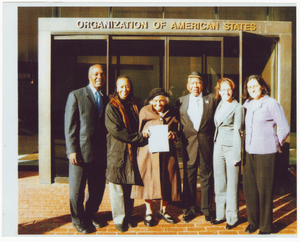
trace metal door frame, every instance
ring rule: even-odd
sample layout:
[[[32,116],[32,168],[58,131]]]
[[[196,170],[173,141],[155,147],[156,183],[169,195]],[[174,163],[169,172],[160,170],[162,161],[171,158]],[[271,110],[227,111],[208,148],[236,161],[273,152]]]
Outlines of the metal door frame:
[[[164,65],[165,69],[164,74],[164,89],[168,92],[170,88],[170,51],[169,42],[173,40],[178,41],[213,41],[220,42],[221,46],[221,77],[223,77],[224,69],[224,37],[194,37],[176,36],[178,37],[168,36],[117,36],[111,35],[108,42],[115,40],[163,40],[164,42]],[[109,88],[108,85],[110,84],[107,84],[107,88]],[[109,42],[108,45],[109,47]]]
[[[158,36],[165,36],[165,43],[166,55],[169,55],[168,44],[171,38],[207,39],[212,40],[221,36],[232,36],[241,37],[242,31],[228,30],[222,28],[219,30],[205,30],[205,31],[185,29],[158,29],[152,28],[154,21],[161,22],[161,19],[141,19],[149,23],[149,28],[141,29],[126,29],[126,30],[110,28],[104,29],[82,28],[78,28],[78,19],[74,18],[39,18],[38,29],[38,82],[39,102],[38,106],[39,112],[39,116],[38,120],[39,124],[39,182],[42,184],[50,184],[54,181],[51,173],[52,157],[51,120],[51,42],[54,36],[63,36],[76,39],[98,38],[102,39],[111,36],[131,36],[129,37],[139,36],[148,39],[152,36],[159,38]],[[289,123],[290,122],[291,106],[291,99],[286,97],[291,96],[292,62],[292,23],[287,21],[270,21],[210,20],[200,20],[202,19],[193,20],[163,19],[163,21],[169,24],[178,21],[185,22],[199,21],[207,22],[209,21],[218,23],[221,26],[226,23],[254,23],[257,27],[254,33],[268,37],[278,37],[277,58],[278,63],[276,73],[278,81],[278,90],[277,99],[283,107]],[[98,21],[105,21],[110,22],[115,20],[128,21],[128,19],[103,18],[88,18],[81,21],[89,20],[89,22]],[[165,84],[167,90],[169,87],[169,74],[166,70],[165,77]],[[107,50],[110,50],[110,41],[107,41]],[[169,60],[167,59],[165,64],[168,70]],[[107,63],[110,63],[109,56],[107,52]],[[109,64],[107,67],[107,74],[109,74]],[[223,56],[222,58],[222,67],[223,65]],[[222,68],[222,76],[223,74],[223,66]]]

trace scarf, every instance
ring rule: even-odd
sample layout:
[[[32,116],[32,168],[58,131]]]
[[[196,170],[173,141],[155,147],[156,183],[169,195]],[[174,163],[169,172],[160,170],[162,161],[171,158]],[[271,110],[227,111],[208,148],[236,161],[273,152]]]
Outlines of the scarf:
[[[131,126],[129,121],[128,114],[126,112],[124,107],[118,98],[114,97],[112,97],[110,101],[110,103],[114,106],[118,108],[122,116],[125,127],[129,130],[131,130]],[[128,143],[127,145],[128,147],[128,152],[131,163],[133,162],[133,158],[132,145]],[[135,113],[137,116],[138,118],[138,110],[137,106],[133,101],[132,106],[133,108]]]

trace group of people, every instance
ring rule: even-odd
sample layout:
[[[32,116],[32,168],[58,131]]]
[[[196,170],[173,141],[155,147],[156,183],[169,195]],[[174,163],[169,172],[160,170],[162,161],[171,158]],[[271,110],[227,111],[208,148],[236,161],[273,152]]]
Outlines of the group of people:
[[[66,145],[69,162],[70,205],[72,222],[75,229],[83,234],[94,232],[96,228],[105,226],[107,221],[95,216],[102,201],[106,181],[108,182],[113,220],[117,229],[122,232],[135,225],[132,220],[132,212],[135,199],[143,199],[146,207],[144,224],[150,227],[155,225],[155,214],[153,210],[153,200],[160,200],[159,218],[169,223],[176,223],[176,219],[167,212],[168,202],[182,201],[183,222],[188,223],[202,212],[206,220],[214,225],[227,222],[226,229],[231,229],[239,225],[238,206],[238,193],[239,175],[243,153],[242,151],[245,143],[245,159],[243,163],[243,185],[248,221],[247,233],[252,233],[259,229],[259,234],[268,234],[272,232],[272,205],[275,156],[289,134],[289,126],[282,108],[275,99],[269,97],[269,88],[261,76],[254,75],[247,78],[244,85],[244,105],[239,104],[234,98],[235,84],[230,78],[221,78],[217,83],[214,94],[203,95],[203,79],[197,71],[188,76],[186,87],[189,94],[179,98],[174,108],[169,104],[169,94],[162,88],[155,88],[149,93],[148,104],[139,110],[137,102],[133,95],[133,85],[127,76],[117,77],[115,92],[108,97],[101,92],[105,82],[104,68],[98,64],[90,67],[88,74],[89,86],[71,92],[67,101],[65,115],[65,129]],[[170,151],[153,152],[149,150],[150,127],[160,125],[166,125],[168,129],[167,137]],[[181,193],[181,180],[176,149],[176,144],[180,138],[182,143],[183,177],[183,190]],[[196,205],[198,168],[201,188],[201,212]],[[215,194],[216,212],[212,210],[213,195]],[[89,186],[85,204],[84,203],[86,183]]]

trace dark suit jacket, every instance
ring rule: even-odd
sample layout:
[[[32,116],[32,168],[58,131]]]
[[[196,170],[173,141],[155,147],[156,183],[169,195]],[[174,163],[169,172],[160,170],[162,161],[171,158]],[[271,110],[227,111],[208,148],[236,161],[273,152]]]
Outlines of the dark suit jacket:
[[[181,129],[182,151],[183,161],[189,165],[193,165],[196,161],[197,157],[199,151],[203,158],[205,163],[212,166],[213,143],[214,129],[215,129],[214,122],[214,114],[218,101],[212,93],[203,97],[203,114],[200,125],[199,130],[194,130],[193,124],[188,115],[187,112],[189,101],[189,93],[188,95],[178,98],[176,106],[179,110]]]
[[[106,161],[106,136],[107,132],[104,121],[105,113],[105,108],[108,101],[107,95],[102,97],[103,103],[103,108],[101,114],[99,113],[95,99],[89,86],[73,91],[69,94],[65,110],[65,128],[66,150],[67,155],[75,152],[83,158],[83,162],[88,163],[95,161]]]

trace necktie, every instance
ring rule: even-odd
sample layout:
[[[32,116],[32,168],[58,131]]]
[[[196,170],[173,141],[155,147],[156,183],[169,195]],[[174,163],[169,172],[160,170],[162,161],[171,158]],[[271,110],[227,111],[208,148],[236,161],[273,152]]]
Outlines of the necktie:
[[[190,119],[193,125],[194,129],[198,131],[199,129],[202,117],[203,109],[202,99],[196,98],[197,99],[191,98],[187,111],[188,116]]]
[[[197,110],[195,110],[195,120],[196,118],[195,122],[194,127],[197,131],[199,129],[201,116],[200,109],[200,100],[198,99],[197,98],[196,103]]]
[[[100,94],[97,90],[96,95],[96,102],[98,107],[99,113],[101,113],[102,107],[102,99]]]

